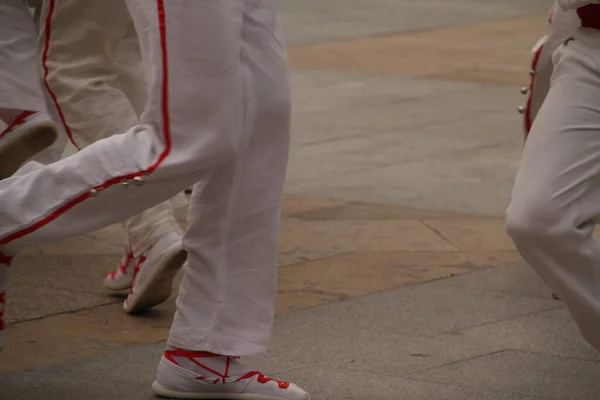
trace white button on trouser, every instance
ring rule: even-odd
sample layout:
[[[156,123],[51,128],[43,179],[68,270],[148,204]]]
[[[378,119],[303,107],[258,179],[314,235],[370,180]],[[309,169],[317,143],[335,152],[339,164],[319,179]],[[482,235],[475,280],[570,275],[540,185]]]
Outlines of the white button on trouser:
[[[600,248],[592,235],[600,215],[600,74],[598,68],[600,64],[600,31],[579,27],[574,34],[575,39],[559,47],[554,54],[554,71],[549,92],[537,116],[524,149],[521,165],[515,181],[511,203],[507,213],[507,229],[523,257],[561,298],[565,302],[587,340],[600,350]]]
[[[128,4],[140,38],[142,54],[151,72],[148,102],[139,125],[122,134],[99,140],[72,156],[29,173],[0,182],[0,250],[13,254],[27,246],[79,235],[119,221],[167,199],[199,181],[190,200],[189,227],[183,243],[189,254],[169,342],[172,346],[238,355],[256,354],[266,349],[272,327],[276,289],[276,243],[280,212],[280,203],[288,157],[290,118],[289,83],[284,47],[276,14],[276,0],[184,0],[172,1],[130,0]],[[120,183],[144,175],[144,185],[125,187]],[[95,197],[89,197],[91,188],[99,192]]]

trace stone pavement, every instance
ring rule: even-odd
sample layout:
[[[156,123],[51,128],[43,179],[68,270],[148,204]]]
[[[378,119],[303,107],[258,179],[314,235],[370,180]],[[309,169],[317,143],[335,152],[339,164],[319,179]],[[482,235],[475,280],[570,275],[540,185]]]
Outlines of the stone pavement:
[[[514,110],[524,100],[517,89],[528,80],[529,47],[544,33],[549,1],[533,0],[418,0],[282,0],[282,9],[289,47],[295,101],[292,151],[284,204],[279,260],[279,292],[276,328],[271,352],[252,361],[269,373],[301,384],[318,400],[475,399],[506,400],[587,400],[599,397],[600,356],[581,339],[561,302],[553,300],[547,289],[522,262],[503,230],[503,218],[522,143],[520,116]],[[148,313],[132,318],[121,313],[121,298],[107,295],[99,284],[104,273],[118,262],[124,237],[118,225],[85,236],[28,250],[16,259],[9,287],[7,348],[0,356],[0,399],[146,399],[173,313],[175,297]],[[183,226],[187,199],[181,195],[172,201]]]

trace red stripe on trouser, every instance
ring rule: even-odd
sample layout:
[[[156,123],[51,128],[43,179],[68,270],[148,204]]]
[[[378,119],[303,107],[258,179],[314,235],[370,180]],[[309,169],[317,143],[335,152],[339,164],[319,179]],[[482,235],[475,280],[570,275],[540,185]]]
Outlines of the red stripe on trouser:
[[[168,105],[168,68],[167,51],[166,22],[164,4],[164,0],[157,0],[158,17],[162,58],[162,71],[163,77],[161,98],[162,104],[163,133],[165,142],[165,148],[156,161],[151,166],[144,170],[126,175],[113,178],[91,189],[100,191],[124,181],[132,179],[138,176],[150,173],[157,169],[160,165],[170,153],[172,148],[172,144],[170,128],[170,121]],[[92,197],[89,190],[67,202],[49,215],[27,227],[5,237],[0,240],[0,245],[5,245],[15,240],[23,237],[43,227],[78,204]],[[51,6],[55,0],[51,0]]]
[[[47,64],[52,28],[52,18],[54,14],[56,4],[56,0],[49,0],[48,5],[48,13],[45,20],[45,24],[44,28],[45,36],[44,48],[41,61],[43,70],[43,79],[44,85],[55,106],[64,128],[71,143],[78,149],[80,149],[74,140],[72,133],[66,121],[66,119],[55,94],[50,87],[48,80],[49,70]]]
[[[583,7],[577,8],[577,13],[581,21],[581,26],[589,28],[600,29],[600,4],[590,4]]]
[[[533,120],[531,114],[531,109],[532,105],[535,76],[532,76],[530,86],[530,93],[526,107],[525,118],[525,128],[526,132],[525,137],[527,137],[532,128]],[[534,56],[531,67],[534,74],[538,65],[541,54],[545,46],[541,45]]]

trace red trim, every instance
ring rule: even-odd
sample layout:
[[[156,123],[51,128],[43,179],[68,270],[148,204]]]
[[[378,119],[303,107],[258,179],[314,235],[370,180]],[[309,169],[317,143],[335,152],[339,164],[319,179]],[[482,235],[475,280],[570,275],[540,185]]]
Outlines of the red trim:
[[[600,4],[589,4],[582,7],[577,8],[577,13],[581,21],[581,26],[587,28],[600,29]]]
[[[5,292],[0,292],[0,331],[3,331],[5,328],[4,320],[3,320],[5,309],[6,305],[5,307],[6,302],[5,297],[6,296]]]
[[[158,19],[160,31],[160,41],[163,59],[162,63],[163,71],[162,94],[163,132],[165,143],[165,147],[163,151],[159,156],[155,163],[145,170],[114,178],[92,188],[98,192],[119,183],[143,175],[148,174],[156,170],[172,150],[168,96],[168,70],[167,49],[166,26],[164,0],[157,0],[158,15]],[[5,245],[15,240],[23,237],[43,227],[67,211],[91,197],[89,190],[67,202],[57,209],[42,219],[23,229],[0,239],[0,245]],[[56,0],[50,0],[51,11]]]
[[[0,265],[11,265],[13,258],[13,257],[5,255],[5,254],[0,251]]]
[[[0,138],[1,138],[5,135],[10,132],[16,127],[26,122],[27,118],[37,113],[33,111],[23,111],[18,115],[14,119],[0,134]]]
[[[529,95],[525,111],[525,139],[531,130],[533,122],[531,112],[531,108],[533,99],[533,95],[535,76],[532,76],[531,78]],[[537,67],[543,50],[545,46],[543,43],[538,49],[534,55],[531,67],[532,71],[535,71]]]
[[[548,23],[551,24],[552,24],[554,17],[555,12],[556,12],[557,5],[556,1],[551,7],[548,16]]]
[[[134,267],[133,277],[132,277],[130,290],[129,295],[130,296],[134,294],[134,287],[136,278],[141,269],[143,263],[145,262],[146,258],[145,256],[141,256],[137,262]]]
[[[229,376],[229,372],[231,364],[231,359],[236,360],[240,357],[227,356],[223,356],[208,352],[202,351],[189,351],[181,349],[176,349],[172,350],[166,350],[164,353],[164,357],[171,362],[177,365],[181,365],[175,361],[175,357],[182,357],[187,359],[203,369],[217,376],[212,383],[215,384],[222,382],[223,384],[227,383],[227,378],[233,378]],[[258,371],[249,371],[244,375],[235,380],[235,382],[239,382],[243,380],[250,379],[256,376],[259,383],[264,384],[274,381],[280,389],[288,389],[291,383],[278,380],[266,376]],[[217,357],[225,357],[225,371],[223,374],[207,366],[196,360],[196,359],[209,358],[214,358]],[[195,380],[208,380],[208,378],[204,376],[197,376]]]
[[[47,65],[51,34],[51,22],[55,10],[56,0],[48,0],[48,13],[45,22],[44,30],[45,32],[45,40],[43,53],[41,62],[43,69],[43,82],[56,108],[63,126],[68,137],[71,142],[78,150],[80,149],[73,138],[72,132],[66,122],[66,119],[55,94],[50,87],[48,80],[49,71]]]

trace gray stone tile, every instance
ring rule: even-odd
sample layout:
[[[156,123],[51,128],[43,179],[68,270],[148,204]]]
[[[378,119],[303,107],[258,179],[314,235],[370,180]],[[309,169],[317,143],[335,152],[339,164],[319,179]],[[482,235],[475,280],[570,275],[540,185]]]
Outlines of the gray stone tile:
[[[513,105],[518,105],[523,99],[514,87],[464,84],[445,84],[449,90],[434,89],[431,82],[418,81],[418,85],[423,87],[419,91],[427,91],[428,95],[404,93],[401,80],[390,79],[385,80],[390,85],[398,85],[397,93],[389,93],[389,88],[372,89],[361,94],[355,93],[351,96],[346,96],[341,107],[329,108],[308,113],[295,114],[294,118],[299,119],[310,118],[311,121],[326,123],[335,123],[340,126],[350,128],[364,128],[375,132],[390,131],[407,126],[436,122],[469,120],[478,116],[483,112],[498,113],[498,112],[511,113],[516,120],[518,116]],[[300,96],[305,101],[310,98],[310,94]],[[481,132],[482,135],[492,134],[495,132]],[[481,97],[486,97],[486,101],[482,102]]]
[[[596,361],[600,361],[600,353],[592,347],[582,338],[576,325],[565,307],[557,309],[533,314],[509,320],[481,326],[454,333],[453,335],[442,336],[435,338],[452,346],[456,343],[468,343],[472,346],[477,347],[485,346],[490,349],[510,349],[564,356]]]
[[[467,388],[479,390],[492,390],[516,396],[523,395],[535,396],[554,400],[586,400],[598,398],[600,391],[600,363],[556,356],[515,351],[505,351],[498,353],[448,365],[423,372],[410,375],[415,379],[448,384],[453,384]]]
[[[371,175],[376,176],[384,169],[390,167],[394,169],[403,168],[408,173],[415,163],[421,161],[431,162],[440,159],[450,164],[461,160],[451,155],[462,156],[467,153],[471,152],[476,154],[501,145],[512,147],[521,146],[520,138],[512,132],[508,134],[491,135],[481,133],[499,121],[506,118],[505,112],[484,117],[474,117],[470,124],[463,121],[448,123],[436,123],[417,128],[406,128],[389,132],[361,131],[354,129],[345,130],[336,125],[319,139],[315,137],[316,132],[325,128],[310,124],[301,132],[297,132],[298,137],[309,131],[304,140],[308,140],[303,144],[296,144],[291,151],[290,180],[300,185],[314,184],[316,178],[318,182],[330,181],[336,176],[357,174],[358,179],[351,179],[353,183],[364,179],[365,183],[370,181],[365,178]],[[423,181],[428,182],[430,175],[435,176],[432,169]],[[454,181],[465,177],[451,176]]]
[[[20,322],[49,316],[64,313],[71,312],[113,303],[122,302],[123,298],[117,297],[71,290],[72,289],[62,289],[38,287],[34,289],[30,287],[20,291],[12,290],[10,284],[7,293],[6,322],[11,323]]]
[[[290,166],[290,178],[285,189],[291,193],[301,193],[339,198],[353,201],[402,205],[427,209],[440,209],[450,211],[480,213],[502,216],[507,208],[521,150],[513,144],[499,144],[445,154],[384,167],[378,167],[357,172],[353,170],[334,179],[326,174],[319,179],[298,179],[293,170],[294,164]]]
[[[0,375],[0,399],[38,400],[53,399],[86,400],[99,400],[126,399],[137,400],[153,398],[150,394],[150,387],[155,375],[157,365],[165,345],[161,343],[156,345],[121,348],[100,356],[84,358],[73,362],[37,369],[37,370]]]
[[[392,104],[398,106],[426,98],[433,99],[440,95],[447,96],[469,95],[465,92],[481,90],[481,85],[472,83],[418,80],[404,77],[380,77],[342,71],[293,70],[291,76],[293,111],[294,118],[305,117],[312,113],[351,110],[357,110]],[[515,97],[515,89],[511,92],[499,89]]]
[[[451,333],[474,327],[560,307],[555,300],[517,297],[489,291],[458,287],[447,284],[445,279],[431,283],[408,287],[379,294],[376,294],[311,309],[302,310],[286,315],[286,319],[295,330],[310,319],[310,328],[313,338],[326,333],[330,327],[335,326],[350,330],[361,329],[371,329],[383,332],[412,336],[431,337],[447,333]],[[285,331],[287,324],[282,329],[284,334],[292,334]]]
[[[386,374],[385,368],[375,368],[370,373],[339,370],[316,366],[290,372],[296,383],[310,392],[314,400],[416,400],[483,400],[532,400],[541,398],[508,394],[501,391],[481,390],[473,390],[451,385],[405,380]]]
[[[25,287],[33,289],[39,288],[70,289],[78,291],[102,294],[106,292],[103,287],[102,282],[106,273],[117,266],[121,258],[121,254],[110,255],[78,254],[75,255],[20,256],[16,258],[9,276],[9,283],[12,291],[18,292]]]
[[[10,273],[7,286],[7,319],[10,323],[28,320],[97,306],[122,301],[122,298],[110,295],[102,286],[102,280],[106,272],[114,268],[118,263],[120,256],[116,255],[66,255],[64,256],[20,256],[16,258]]]
[[[385,371],[385,374],[401,377],[411,373],[501,350],[501,347],[493,347],[484,342],[474,344],[451,337],[436,338],[401,335],[383,332],[372,329],[350,329],[332,324],[326,328],[310,330],[315,320],[308,319],[302,323],[296,320],[292,322],[284,319],[279,322],[269,353],[256,362],[272,373],[282,370],[289,370],[299,366],[325,365],[331,368],[372,373],[372,371]]]
[[[137,346],[110,352],[100,356],[90,357],[67,363],[30,371],[0,375],[0,399],[44,400],[49,399],[98,400],[119,399],[137,400],[154,398],[150,395],[150,385],[154,378],[156,365],[164,348],[163,343],[145,346]],[[392,375],[382,366],[369,371],[349,371],[325,366],[314,365],[304,368],[298,368],[278,373],[277,377],[294,381],[313,395],[313,399],[341,400],[394,399],[428,400],[433,398],[441,400],[461,399],[468,400],[484,399],[497,400],[532,400],[540,398],[503,393],[502,391],[476,390],[451,385],[402,379]]]
[[[449,284],[456,286],[501,292],[515,296],[532,297],[547,299],[551,298],[552,292],[549,288],[527,264],[520,263],[516,265],[499,268],[495,268],[484,271],[458,276],[448,280]]]

